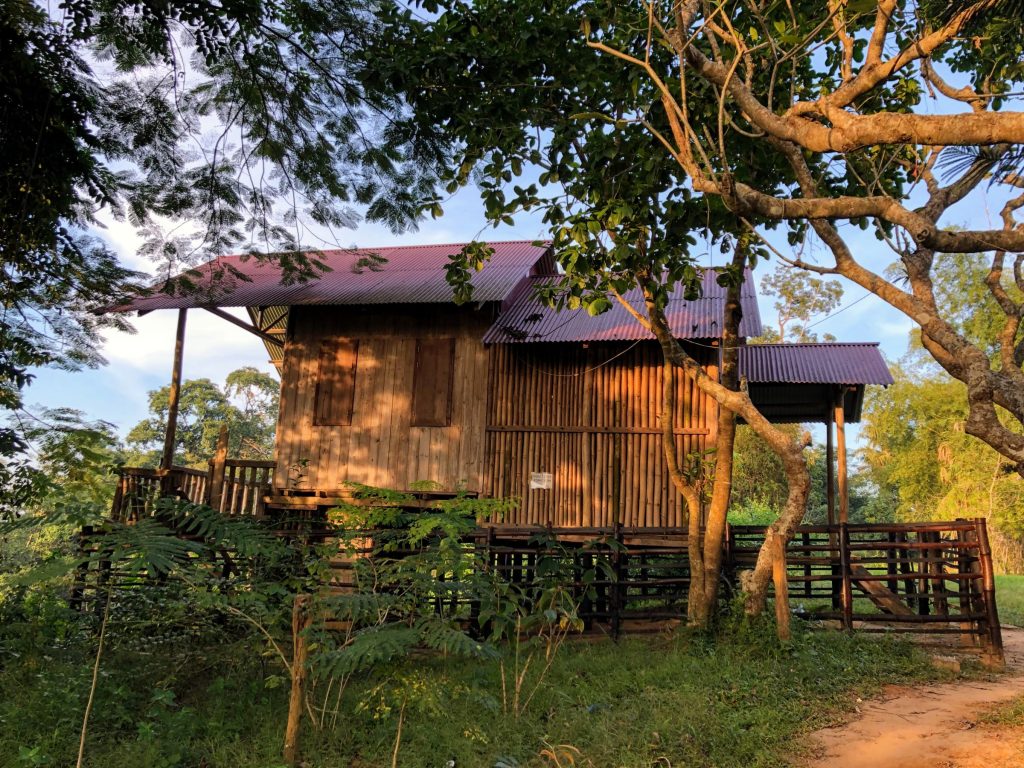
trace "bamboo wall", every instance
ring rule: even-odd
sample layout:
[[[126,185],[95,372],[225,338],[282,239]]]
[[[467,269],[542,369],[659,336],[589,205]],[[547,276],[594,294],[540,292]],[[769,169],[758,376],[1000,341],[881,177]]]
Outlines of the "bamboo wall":
[[[652,342],[595,343],[590,345],[545,343],[484,346],[480,340],[492,320],[492,311],[441,306],[393,307],[294,307],[284,357],[275,487],[332,492],[341,490],[346,480],[399,490],[428,479],[449,490],[462,487],[488,495],[520,498],[520,507],[505,525],[601,526],[672,527],[685,525],[685,507],[668,478],[663,455],[660,420],[663,392],[663,369],[659,348]],[[455,338],[451,426],[412,427],[413,378],[417,339]],[[334,339],[359,340],[351,425],[318,426],[313,423],[321,342]],[[677,372],[675,434],[680,457],[708,448],[713,438],[715,410],[710,400]],[[718,351],[696,345],[690,351],[713,372]],[[552,488],[530,490],[531,473],[551,473]]]
[[[477,491],[483,487],[484,438],[488,357],[480,338],[493,321],[492,312],[449,306],[382,306],[374,307],[292,307],[283,365],[281,409],[277,435],[275,487],[311,490],[340,490],[346,480],[382,487],[405,489],[417,481],[432,480],[449,489],[463,486]],[[456,338],[450,427],[412,427],[413,374],[417,339]],[[359,340],[351,425],[313,426],[320,344],[325,340],[338,338]]]
[[[684,504],[668,479],[663,455],[660,420],[663,392],[663,368],[659,348],[652,342],[636,343],[568,344],[496,345],[492,349],[487,428],[486,493],[498,496],[516,496],[523,502],[508,524],[566,527],[623,525],[642,527],[682,526],[685,520]],[[715,426],[715,408],[693,383],[677,372],[675,433],[680,457],[707,448]],[[553,488],[530,490],[530,474],[537,472],[552,473]],[[691,352],[714,372],[717,351],[696,346]]]

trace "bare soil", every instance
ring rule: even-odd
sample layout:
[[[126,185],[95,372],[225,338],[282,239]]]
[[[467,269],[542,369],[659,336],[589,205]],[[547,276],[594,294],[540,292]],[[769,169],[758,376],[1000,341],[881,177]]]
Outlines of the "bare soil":
[[[966,680],[913,688],[889,686],[879,699],[859,704],[859,715],[849,722],[819,731],[812,735],[811,752],[815,757],[800,763],[809,768],[1024,768],[1024,727],[981,723],[977,719],[987,712],[1024,695],[1024,630],[1005,627],[1003,633],[1007,665],[1006,673],[987,680]]]

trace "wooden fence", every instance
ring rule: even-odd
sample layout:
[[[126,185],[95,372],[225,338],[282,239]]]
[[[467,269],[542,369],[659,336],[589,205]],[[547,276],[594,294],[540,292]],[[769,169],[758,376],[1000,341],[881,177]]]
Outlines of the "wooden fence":
[[[677,529],[648,529],[617,526],[610,528],[587,528],[535,529],[488,527],[479,530],[474,541],[483,562],[509,582],[526,585],[533,581],[538,567],[545,558],[563,558],[575,579],[573,586],[579,590],[579,613],[587,628],[606,631],[617,637],[623,630],[632,632],[659,628],[659,622],[683,620],[686,616],[686,595],[690,579],[685,536]],[[585,581],[581,576],[589,571]]]
[[[819,624],[833,623],[848,630],[956,635],[1001,657],[1002,645],[995,595],[992,556],[985,519],[948,522],[801,526],[786,548],[786,571],[790,604],[797,615]],[[678,528],[488,526],[479,528],[465,545],[476,547],[482,563],[513,583],[530,584],[542,559],[558,556],[576,573],[593,572],[586,591],[580,581],[581,616],[587,625],[613,633],[654,626],[657,621],[684,620],[690,575],[685,531]],[[123,468],[112,511],[115,519],[130,520],[152,514],[156,500],[162,493],[212,505],[224,514],[263,517],[272,482],[274,462],[225,459],[211,462],[210,472],[176,467],[169,471]],[[764,539],[763,527],[730,525],[726,535],[722,595],[730,595],[739,571],[753,567]],[[352,566],[343,556],[335,562],[341,572]],[[344,573],[338,573],[337,583],[352,583]],[[428,499],[414,502],[417,509],[432,502]],[[312,536],[320,540],[330,532]]]
[[[964,639],[971,638],[1001,656],[1002,650],[990,545],[984,518],[946,522],[885,524],[844,524],[829,526],[801,526],[787,547],[786,560],[790,602],[796,612],[809,620],[834,621],[844,628],[868,632],[892,632],[961,635]],[[752,568],[764,537],[763,528],[733,525],[730,530],[727,559],[732,569]]]
[[[834,626],[855,631],[959,636],[960,643],[976,646],[1001,659],[1002,647],[986,522],[982,518],[944,523],[856,524],[800,527],[786,549],[789,602],[796,615],[818,626]],[[576,574],[581,616],[588,628],[618,633],[657,628],[666,621],[684,621],[690,576],[686,535],[677,528],[554,528],[490,526],[479,528],[466,545],[475,547],[481,563],[514,584],[529,586],[544,559],[562,558],[564,571]],[[739,570],[753,568],[765,535],[763,527],[729,526],[726,537],[721,598],[733,595]],[[336,563],[340,572],[353,567],[344,557]],[[350,578],[339,572],[336,583],[352,583]],[[579,578],[590,570],[589,579]]]

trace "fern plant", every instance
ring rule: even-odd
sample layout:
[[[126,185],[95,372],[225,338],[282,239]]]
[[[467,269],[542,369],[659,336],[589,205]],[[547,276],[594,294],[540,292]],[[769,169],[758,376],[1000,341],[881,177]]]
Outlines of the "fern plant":
[[[313,566],[326,583],[334,573],[328,562],[340,555],[348,560],[346,588],[319,593],[314,610],[329,621],[329,631],[313,629],[310,659],[313,690],[318,691],[315,720],[322,726],[336,721],[343,692],[351,676],[406,659],[417,650],[428,649],[446,654],[474,658],[494,657],[498,653],[493,644],[478,638],[476,608],[484,591],[491,587],[475,549],[466,542],[479,520],[506,511],[512,502],[504,500],[481,500],[462,495],[424,507],[413,494],[351,483],[353,501],[333,509],[328,517],[335,539],[320,549],[320,562]]]

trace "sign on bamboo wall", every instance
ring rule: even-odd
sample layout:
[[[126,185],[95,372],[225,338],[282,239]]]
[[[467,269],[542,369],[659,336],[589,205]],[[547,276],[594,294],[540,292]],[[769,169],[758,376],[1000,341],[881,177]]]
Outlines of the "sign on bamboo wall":
[[[496,345],[491,351],[491,381],[487,433],[487,494],[520,497],[520,509],[504,523],[519,525],[590,526],[624,525],[654,527],[684,525],[684,506],[668,480],[663,457],[661,420],[664,376],[660,352],[653,342],[632,343]],[[715,416],[706,397],[680,374],[676,379],[678,409],[672,425],[680,456],[706,449]],[[717,351],[695,348],[694,352],[713,369]],[[550,473],[552,482],[540,488],[531,478]]]

